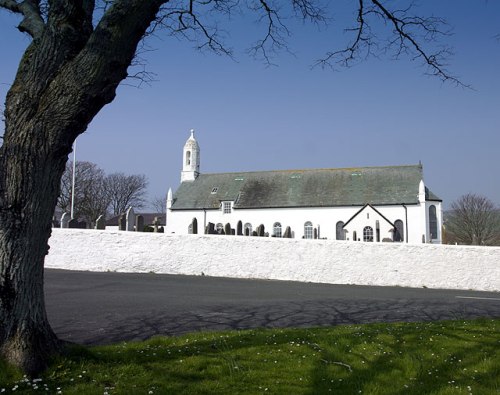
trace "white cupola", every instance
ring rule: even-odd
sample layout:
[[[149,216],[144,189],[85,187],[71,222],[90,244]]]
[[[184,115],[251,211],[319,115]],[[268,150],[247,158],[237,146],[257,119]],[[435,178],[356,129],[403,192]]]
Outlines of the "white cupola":
[[[184,146],[183,151],[183,168],[181,174],[181,182],[190,181],[194,181],[199,174],[200,160],[200,149],[198,144],[194,136],[194,131],[195,130],[191,129],[191,134]]]

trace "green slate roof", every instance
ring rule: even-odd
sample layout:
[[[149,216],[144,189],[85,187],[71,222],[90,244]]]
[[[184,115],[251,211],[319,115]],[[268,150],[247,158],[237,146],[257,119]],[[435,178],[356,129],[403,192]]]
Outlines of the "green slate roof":
[[[234,201],[233,207],[241,209],[256,208],[360,206],[369,203],[373,205],[412,204],[418,203],[419,184],[423,177],[421,165],[376,167],[329,169],[291,170],[209,174],[200,174],[194,181],[181,183],[173,198],[172,210],[193,209],[218,209],[222,201]],[[429,191],[426,195],[429,200],[441,200]]]

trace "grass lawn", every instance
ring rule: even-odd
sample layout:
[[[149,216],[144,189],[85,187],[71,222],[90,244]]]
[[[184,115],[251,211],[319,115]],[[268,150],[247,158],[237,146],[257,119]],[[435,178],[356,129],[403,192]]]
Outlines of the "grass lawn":
[[[216,332],[200,332],[178,337],[159,337],[146,341],[87,348],[76,346],[71,348],[67,356],[53,361],[49,370],[38,379],[29,380],[0,361],[0,393],[101,394],[358,394],[500,394],[500,320],[475,320],[422,323],[381,324],[341,326],[327,328],[255,330]]]

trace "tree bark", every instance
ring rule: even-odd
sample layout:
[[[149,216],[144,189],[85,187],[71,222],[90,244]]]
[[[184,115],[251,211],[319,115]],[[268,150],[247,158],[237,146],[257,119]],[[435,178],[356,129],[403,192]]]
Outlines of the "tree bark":
[[[61,350],[62,344],[52,330],[47,318],[43,292],[44,258],[47,254],[53,213],[57,203],[61,179],[73,142],[79,134],[83,133],[95,115],[108,103],[114,99],[117,86],[127,75],[127,69],[133,58],[138,44],[164,1],[126,0],[117,1],[104,15],[94,30],[91,24],[93,2],[70,2],[61,0],[53,2],[44,29],[38,29],[19,66],[15,81],[8,93],[5,108],[5,130],[3,144],[0,148],[0,355],[29,374],[35,375],[46,367],[50,355]]]

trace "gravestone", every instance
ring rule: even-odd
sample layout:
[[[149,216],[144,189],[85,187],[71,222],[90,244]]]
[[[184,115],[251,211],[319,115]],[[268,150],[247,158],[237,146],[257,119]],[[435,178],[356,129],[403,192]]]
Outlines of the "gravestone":
[[[232,235],[232,231],[230,223],[226,223],[224,230],[225,234],[228,235]]]
[[[291,229],[290,226],[287,226],[284,233],[283,238],[290,238],[292,237],[291,233]]]
[[[196,218],[193,218],[192,223],[192,233],[194,234],[198,234],[198,223]]]
[[[144,230],[144,217],[141,215],[137,215],[136,219],[135,230],[138,232],[143,232]]]
[[[154,229],[154,233],[158,233],[158,227],[160,223],[159,219],[158,217],[154,217],[153,225]]]
[[[103,230],[106,228],[105,219],[104,215],[100,215],[97,219],[96,222],[95,229],[99,230]]]
[[[263,224],[262,224],[258,226],[257,231],[257,235],[260,237],[264,237],[265,235],[265,228]]]
[[[68,226],[69,228],[80,229],[86,229],[86,222],[84,221],[79,222],[77,219],[72,219],[68,222]]]
[[[70,215],[70,214],[66,212],[62,214],[61,221],[61,228],[67,228],[69,227]]]
[[[206,234],[214,234],[216,233],[215,228],[215,227],[214,223],[210,222],[209,222],[206,228],[205,233]]]
[[[238,221],[237,226],[237,235],[243,235],[243,231],[242,230],[243,226],[242,221]]]
[[[118,220],[118,222],[119,230],[124,231],[126,230],[126,219],[125,214],[121,214]]]
[[[134,230],[135,220],[135,215],[134,211],[132,207],[131,207],[127,210],[126,215],[126,231],[132,231]]]

